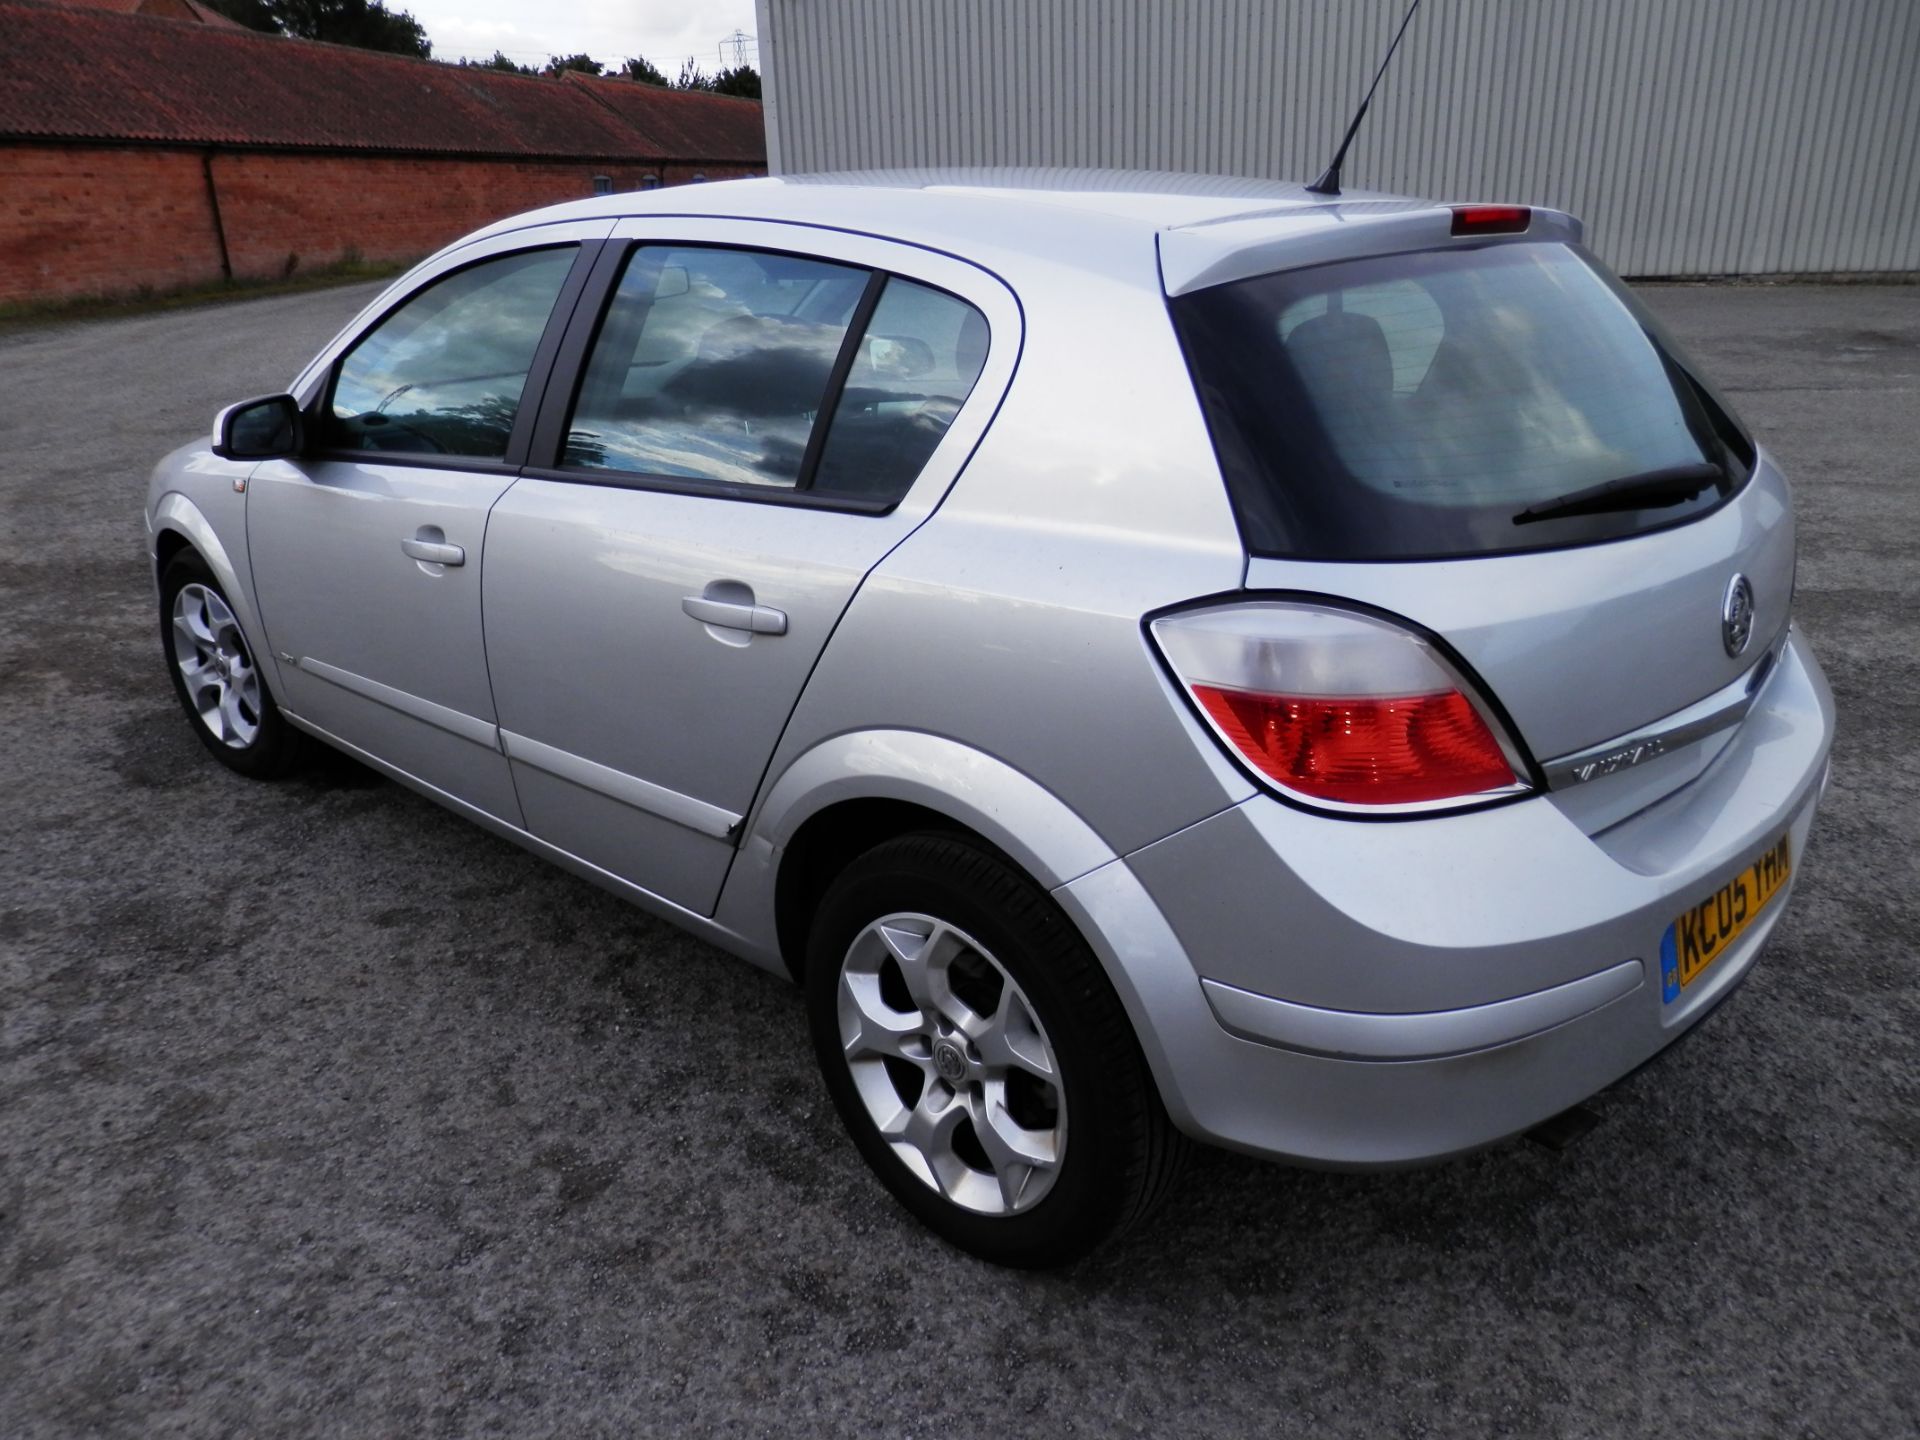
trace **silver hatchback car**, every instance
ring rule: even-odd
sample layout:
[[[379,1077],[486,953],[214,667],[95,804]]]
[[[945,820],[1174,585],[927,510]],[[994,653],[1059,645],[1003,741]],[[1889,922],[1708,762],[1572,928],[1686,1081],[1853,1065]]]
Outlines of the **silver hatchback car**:
[[[1784,907],[1827,775],[1833,700],[1791,612],[1796,552],[1787,481],[1691,361],[1581,243],[1577,221],[1544,208],[1443,204],[1214,177],[961,171],[750,181],[569,203],[486,227],[396,281],[278,395],[234,406],[154,472],[147,511],[168,670],[201,741],[235,771],[270,778],[318,739],[708,940],[801,982],[826,1085],[866,1161],[909,1210],[958,1246],[1012,1265],[1060,1263],[1140,1220],[1177,1174],[1191,1138],[1306,1164],[1363,1168],[1435,1160],[1528,1131],[1653,1058],[1740,984]]]

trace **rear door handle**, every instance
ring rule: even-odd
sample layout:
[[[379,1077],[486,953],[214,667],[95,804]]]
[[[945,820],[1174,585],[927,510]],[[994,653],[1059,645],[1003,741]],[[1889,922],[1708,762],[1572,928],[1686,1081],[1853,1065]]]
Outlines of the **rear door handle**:
[[[418,561],[449,566],[464,565],[465,553],[461,546],[413,538],[403,538],[400,543],[402,551],[408,556]]]
[[[704,596],[687,596],[682,599],[682,610],[690,617],[708,625],[766,635],[783,635],[787,631],[788,617],[780,610],[765,606],[712,599]]]

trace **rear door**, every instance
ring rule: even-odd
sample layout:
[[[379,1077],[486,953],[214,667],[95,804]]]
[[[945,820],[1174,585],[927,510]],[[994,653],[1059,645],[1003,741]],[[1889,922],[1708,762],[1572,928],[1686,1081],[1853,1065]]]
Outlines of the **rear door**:
[[[318,377],[307,408],[312,442],[308,455],[257,467],[249,482],[247,527],[257,594],[287,709],[459,801],[517,824],[519,812],[496,732],[481,630],[481,558],[488,511],[515,478],[552,352],[589,269],[586,241],[611,227],[549,227],[478,243],[450,256],[351,339]]]
[[[932,511],[973,449],[1010,378],[1019,340],[1018,310],[1005,286],[972,266],[916,249],[793,226],[691,219],[624,222],[567,337],[535,440],[535,464],[493,508],[486,541],[485,627],[498,724],[529,830],[597,866],[691,911],[711,912],[744,817],[792,707],[846,605],[869,570]]]

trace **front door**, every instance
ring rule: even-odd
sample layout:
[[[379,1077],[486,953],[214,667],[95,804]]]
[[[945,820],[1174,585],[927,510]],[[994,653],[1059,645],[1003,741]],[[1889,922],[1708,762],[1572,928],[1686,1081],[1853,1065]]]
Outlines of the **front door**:
[[[456,799],[517,825],[520,813],[497,733],[481,632],[481,565],[488,512],[514,479],[513,435],[529,373],[581,247],[568,244],[493,253],[433,278],[360,336],[333,367],[318,403],[308,458],[259,466],[249,481],[247,527],[255,584],[286,710]]]
[[[885,253],[817,254],[665,241],[634,245],[614,285],[563,427],[554,426],[555,466],[527,473],[496,505],[487,534],[486,642],[502,736],[529,830],[599,867],[697,913],[710,913],[766,765],[821,649],[865,574],[923,520],[960,467],[1007,377],[1017,321],[1007,292],[958,261],[923,262],[982,297],[982,304],[884,268]]]

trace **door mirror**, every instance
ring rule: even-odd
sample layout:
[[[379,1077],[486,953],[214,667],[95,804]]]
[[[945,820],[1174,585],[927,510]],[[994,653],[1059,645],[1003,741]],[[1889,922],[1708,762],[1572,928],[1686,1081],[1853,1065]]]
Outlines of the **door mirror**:
[[[213,453],[221,458],[235,460],[263,460],[297,455],[302,448],[303,428],[299,406],[291,395],[281,394],[240,402],[222,409],[215,418]]]

